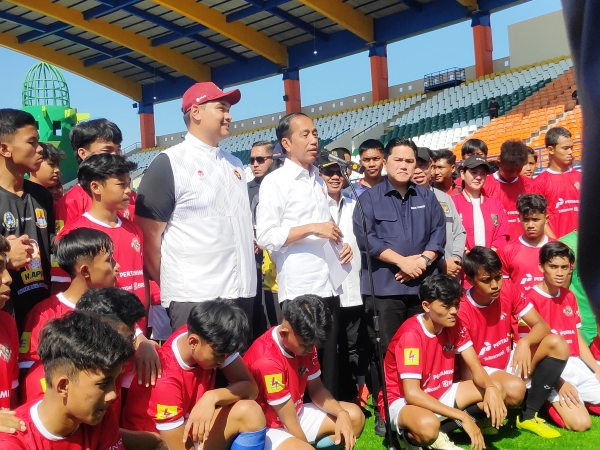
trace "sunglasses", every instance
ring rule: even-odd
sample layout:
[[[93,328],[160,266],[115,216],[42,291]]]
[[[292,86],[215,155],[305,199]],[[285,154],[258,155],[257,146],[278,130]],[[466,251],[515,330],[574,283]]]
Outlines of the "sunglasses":
[[[341,177],[343,176],[341,170],[338,168],[323,168],[321,172],[322,173],[328,177],[333,177],[331,176],[337,175]]]
[[[271,159],[273,157],[271,156],[264,157],[260,156],[258,157],[251,157],[249,158],[249,162],[251,165],[257,162],[260,164],[261,164],[265,163],[267,159]]]

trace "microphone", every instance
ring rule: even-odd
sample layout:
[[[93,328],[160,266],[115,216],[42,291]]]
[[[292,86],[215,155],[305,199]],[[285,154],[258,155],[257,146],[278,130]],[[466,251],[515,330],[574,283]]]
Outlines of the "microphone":
[[[326,157],[329,161],[337,163],[341,168],[346,169],[351,169],[352,171],[360,173],[361,166],[355,162],[351,161],[347,161],[336,156],[325,149]]]

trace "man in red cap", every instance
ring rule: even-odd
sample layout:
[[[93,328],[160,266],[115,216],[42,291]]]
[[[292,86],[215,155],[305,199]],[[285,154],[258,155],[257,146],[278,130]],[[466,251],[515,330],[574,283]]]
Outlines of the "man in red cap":
[[[254,256],[253,227],[244,169],[239,159],[219,148],[219,143],[228,136],[231,119],[230,107],[239,102],[241,95],[239,90],[224,92],[211,82],[195,84],[185,92],[182,101],[182,110],[188,131],[184,141],[162,152],[151,163],[139,187],[135,216],[144,233],[145,255],[145,268],[151,279],[160,284],[162,305],[168,310],[173,330],[186,324],[190,310],[199,302],[221,298],[232,299],[245,311],[251,325],[253,304],[257,284]]]

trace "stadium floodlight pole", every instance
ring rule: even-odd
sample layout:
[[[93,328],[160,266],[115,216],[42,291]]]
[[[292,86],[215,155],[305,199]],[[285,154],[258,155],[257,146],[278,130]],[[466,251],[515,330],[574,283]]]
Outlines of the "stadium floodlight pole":
[[[384,355],[382,353],[382,349],[380,331],[379,316],[374,296],[374,285],[372,269],[372,263],[368,241],[366,221],[361,203],[354,187],[350,181],[346,169],[350,169],[354,171],[358,171],[359,167],[355,162],[343,160],[330,153],[326,150],[328,159],[333,162],[339,165],[344,178],[348,183],[355,197],[361,218],[362,225],[365,241],[365,248],[370,290],[369,298],[373,306],[373,326],[375,331],[381,379],[381,389],[383,394],[384,410],[387,419],[385,423],[386,428],[387,450],[395,450],[391,425],[391,421],[387,391],[387,385],[384,370]]]

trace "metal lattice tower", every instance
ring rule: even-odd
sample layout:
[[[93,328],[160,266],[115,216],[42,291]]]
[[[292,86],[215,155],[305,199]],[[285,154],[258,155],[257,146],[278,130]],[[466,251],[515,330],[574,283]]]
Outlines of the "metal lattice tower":
[[[23,107],[42,106],[57,106],[70,108],[70,100],[68,87],[63,76],[57,68],[45,62],[42,62],[35,65],[29,70],[23,83],[22,96],[22,103]]]

